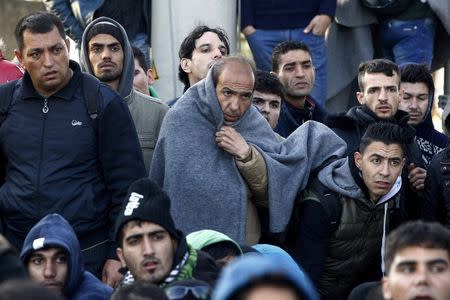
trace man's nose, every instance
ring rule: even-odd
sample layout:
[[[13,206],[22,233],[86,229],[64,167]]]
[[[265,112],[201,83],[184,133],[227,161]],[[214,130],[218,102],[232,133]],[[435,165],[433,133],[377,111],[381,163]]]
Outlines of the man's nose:
[[[389,162],[384,162],[384,164],[383,162],[380,170],[380,174],[385,177],[388,177],[390,173],[390,169]]]
[[[233,97],[230,101],[229,107],[231,111],[236,112],[234,111],[238,111],[239,107],[239,101],[238,97]]]
[[[387,92],[385,88],[383,87],[381,87],[378,99],[381,100],[387,100]]]
[[[222,58],[223,54],[222,56],[222,53],[219,48],[216,48],[213,52],[213,56],[214,54],[213,59],[216,60]]]
[[[410,108],[414,108],[414,109],[418,107],[417,98],[415,97],[413,97],[410,103]]]
[[[102,52],[101,54],[102,58],[102,59],[106,59],[111,58],[111,51],[107,48],[105,48]]]
[[[50,262],[49,262],[45,264],[44,271],[44,277],[47,278],[51,278],[55,277],[55,267],[54,263]]]
[[[47,67],[51,67],[53,64],[53,58],[51,54],[49,52],[45,51],[43,54],[44,60],[44,65]]]
[[[144,238],[142,246],[143,248],[143,254],[147,256],[150,256],[154,254],[154,248],[149,238]]]
[[[305,71],[302,66],[296,66],[295,69],[295,76],[300,77],[304,77],[305,75]]]
[[[261,111],[265,113],[269,113],[270,107],[270,105],[266,100],[261,107]]]

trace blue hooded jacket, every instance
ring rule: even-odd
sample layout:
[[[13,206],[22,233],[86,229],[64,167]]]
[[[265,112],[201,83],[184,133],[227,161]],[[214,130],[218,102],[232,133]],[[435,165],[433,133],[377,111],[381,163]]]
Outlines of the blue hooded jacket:
[[[301,294],[302,299],[311,300],[319,300],[319,297],[313,285],[307,276],[293,260],[288,258],[284,255],[273,253],[269,255],[248,253],[232,261],[230,265],[226,266],[223,270],[212,296],[212,300],[227,300],[239,290],[245,287],[256,279],[261,278],[267,275],[276,274],[281,275],[294,284]]]
[[[63,291],[64,296],[68,299],[73,300],[89,299],[108,300],[112,292],[111,288],[102,282],[89,272],[84,269],[79,243],[75,233],[69,223],[63,217],[58,214],[49,214],[40,221],[31,229],[26,238],[20,256],[21,260],[26,262],[31,253],[37,250],[52,247],[56,247],[65,250],[68,254],[68,267],[69,271]]]

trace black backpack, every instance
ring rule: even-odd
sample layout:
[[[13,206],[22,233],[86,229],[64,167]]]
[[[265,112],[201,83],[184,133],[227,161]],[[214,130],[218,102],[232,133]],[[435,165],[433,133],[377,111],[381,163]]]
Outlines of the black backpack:
[[[396,15],[406,10],[410,6],[411,0],[360,0],[363,6],[368,8],[378,15]]]

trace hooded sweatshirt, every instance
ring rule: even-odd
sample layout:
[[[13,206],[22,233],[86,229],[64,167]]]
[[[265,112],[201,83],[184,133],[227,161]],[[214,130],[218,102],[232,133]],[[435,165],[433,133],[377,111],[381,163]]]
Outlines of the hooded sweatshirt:
[[[423,161],[424,161],[427,168],[433,156],[442,150],[448,145],[449,139],[446,135],[442,133],[437,131],[434,127],[431,114],[432,109],[434,100],[434,92],[429,95],[428,107],[423,119],[416,127],[416,140],[421,152]],[[444,114],[443,119],[444,121]]]
[[[122,26],[111,18],[101,17],[92,21],[86,28],[83,34],[81,48],[81,66],[83,71],[95,76],[92,66],[89,60],[89,50],[87,38],[88,33],[94,25],[100,22],[108,22],[118,27],[123,37],[123,43],[122,47],[124,56],[123,59],[123,67],[117,91],[127,104],[135,125],[144,159],[147,172],[150,168],[154,150],[159,133],[162,121],[169,107],[158,99],[148,96],[136,91],[133,87],[134,71],[134,58],[131,46],[128,39],[127,34]]]
[[[58,214],[49,214],[40,221],[31,229],[26,238],[20,256],[21,260],[26,264],[30,255],[35,251],[42,249],[55,247],[63,249],[68,254],[68,273],[63,291],[63,295],[68,299],[73,300],[109,299],[112,292],[111,288],[102,282],[89,272],[84,270],[82,258],[80,250],[80,246],[74,231],[70,225],[63,217]]]
[[[297,264],[283,255],[275,254],[270,255],[249,253],[235,259],[226,267],[225,267],[213,292],[211,300],[228,300],[237,292],[244,289],[256,280],[271,275],[276,275],[288,280],[299,293],[304,300],[318,300],[319,297],[307,275],[303,272]]]

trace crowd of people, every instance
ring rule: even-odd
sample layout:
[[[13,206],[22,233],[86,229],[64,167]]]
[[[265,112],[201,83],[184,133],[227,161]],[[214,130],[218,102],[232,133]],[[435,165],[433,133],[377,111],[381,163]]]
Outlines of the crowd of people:
[[[112,9],[94,7],[99,13],[79,26],[80,19],[64,17],[56,4],[63,1],[47,1],[48,12],[33,12],[19,20],[15,29],[17,65],[0,58],[0,136],[2,179],[0,190],[0,299],[211,299],[216,300],[293,299],[387,299],[450,299],[450,148],[448,136],[436,130],[431,119],[435,90],[427,54],[421,62],[397,61],[397,53],[383,49],[383,58],[361,61],[356,71],[358,90],[353,97],[358,104],[339,114],[328,110],[324,104],[327,79],[324,34],[334,16],[336,1],[324,0],[307,6],[309,13],[300,13],[303,7],[292,1],[281,1],[273,7],[253,1],[242,1],[242,29],[254,53],[256,65],[243,56],[231,55],[227,32],[201,24],[192,30],[180,45],[178,77],[185,86],[182,96],[175,99],[160,99],[151,85],[153,78],[147,53],[138,46],[147,16],[135,14],[140,26],[110,15]],[[411,5],[409,17],[428,18],[433,10],[423,3]],[[70,59],[67,32],[79,43],[80,64]],[[387,26],[402,16],[385,17],[379,26]],[[275,14],[285,15],[281,23],[273,22]],[[450,132],[450,117],[442,121]]]

